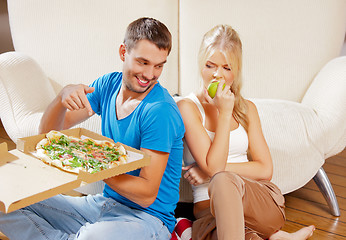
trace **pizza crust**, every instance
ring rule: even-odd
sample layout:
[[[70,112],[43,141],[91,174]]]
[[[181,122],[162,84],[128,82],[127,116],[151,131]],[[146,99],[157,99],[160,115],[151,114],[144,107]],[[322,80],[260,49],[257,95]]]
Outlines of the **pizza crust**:
[[[47,138],[42,139],[36,146],[36,149],[43,149],[42,146],[47,146],[45,145],[49,144],[49,142]]]
[[[47,157],[47,154],[45,150],[41,148],[37,149],[37,150],[35,155],[44,162],[48,164],[51,164],[52,160],[48,155]]]
[[[83,168],[72,168],[68,166],[63,166],[62,162],[59,160],[54,160],[51,162],[51,166],[52,165],[56,167],[65,171],[73,173],[77,173],[78,175],[79,171],[80,170]]]
[[[62,136],[68,137],[66,135],[60,132],[52,130],[53,131],[51,131],[48,133],[46,135],[47,138],[52,140],[55,139],[53,140],[57,140]]]

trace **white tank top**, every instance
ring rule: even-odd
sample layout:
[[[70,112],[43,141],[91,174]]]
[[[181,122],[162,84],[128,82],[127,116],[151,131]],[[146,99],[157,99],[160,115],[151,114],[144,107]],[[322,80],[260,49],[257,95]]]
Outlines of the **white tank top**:
[[[248,144],[248,137],[246,131],[240,123],[238,128],[230,132],[229,147],[227,163],[231,163],[248,162],[247,154]],[[210,183],[206,183],[196,186],[192,186],[194,201],[194,203],[205,200],[209,200],[208,189],[208,184]],[[212,142],[215,136],[215,132],[208,131],[205,127],[205,113],[203,107],[195,94],[191,93],[186,97],[194,102],[198,108],[202,116],[202,123]],[[183,158],[185,166],[189,165],[195,162],[184,140],[184,153]]]

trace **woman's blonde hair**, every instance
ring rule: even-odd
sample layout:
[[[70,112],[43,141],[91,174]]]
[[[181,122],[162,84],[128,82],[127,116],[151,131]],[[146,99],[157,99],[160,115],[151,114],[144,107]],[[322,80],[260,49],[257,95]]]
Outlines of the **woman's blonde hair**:
[[[225,57],[234,75],[234,81],[231,87],[231,91],[235,94],[235,101],[233,113],[234,118],[247,130],[248,130],[247,105],[245,99],[241,96],[240,92],[242,84],[241,69],[242,71],[242,44],[237,32],[229,25],[217,25],[205,34],[203,38],[199,53],[198,61],[200,73],[201,73],[207,61],[216,51],[220,51]]]

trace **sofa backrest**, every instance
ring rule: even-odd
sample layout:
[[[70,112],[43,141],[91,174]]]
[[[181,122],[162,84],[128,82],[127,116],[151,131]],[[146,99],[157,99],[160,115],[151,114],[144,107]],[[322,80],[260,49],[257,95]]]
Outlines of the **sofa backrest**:
[[[39,63],[52,82],[56,93],[68,83],[82,83],[89,84],[98,77],[106,73],[116,71],[122,71],[122,65],[118,51],[123,39],[127,25],[137,18],[147,16],[156,18],[166,24],[173,36],[173,48],[160,79],[161,84],[168,88],[172,94],[178,92],[178,1],[146,0],[128,0],[124,1],[112,0],[57,0],[53,1],[41,0],[10,0],[8,4],[11,33],[15,50],[27,54]]]
[[[313,79],[321,68],[332,58],[339,56],[344,41],[346,24],[346,0],[340,0],[247,0],[190,0],[186,1],[182,0],[179,4],[179,38],[180,50],[179,54],[180,66],[180,89],[183,96],[199,87],[200,83],[197,62],[197,55],[203,34],[217,24],[229,24],[238,32],[243,44],[243,96],[251,98],[267,98],[282,99],[300,102]]]
[[[169,57],[160,81],[172,94],[179,93],[184,96],[198,88],[200,84],[197,62],[197,53],[203,34],[215,25],[223,23],[232,25],[239,33],[243,43],[243,93],[246,98],[270,98],[290,100],[300,102],[318,71],[331,59],[339,55],[344,41],[346,22],[346,0],[340,0],[224,0],[128,0],[124,1],[112,0],[57,0],[53,1],[41,0],[10,0],[8,4],[11,31],[15,50],[26,53],[37,61],[52,82],[56,92],[69,83],[83,83],[88,84],[98,77],[109,72],[122,70],[122,64],[118,55],[118,48],[122,41],[126,26],[135,19],[144,16],[154,17],[165,23],[173,34],[173,49]]]

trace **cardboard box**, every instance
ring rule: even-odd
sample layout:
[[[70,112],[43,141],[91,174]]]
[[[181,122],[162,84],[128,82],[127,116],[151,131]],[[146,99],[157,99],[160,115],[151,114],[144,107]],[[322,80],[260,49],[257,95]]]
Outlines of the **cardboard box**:
[[[87,172],[81,171],[77,174],[66,172],[45,163],[38,159],[31,153],[35,151],[36,144],[42,139],[46,137],[44,133],[39,135],[18,139],[17,149],[8,152],[7,143],[0,144],[0,211],[7,213],[24,207],[61,193],[66,192],[89,183],[95,182],[101,180],[130,171],[149,165],[150,161],[150,156],[141,151],[122,144],[128,152],[129,158],[128,163],[92,174]],[[113,142],[112,140],[103,136],[82,128],[77,128],[60,131],[68,135],[78,137],[86,136],[98,140],[108,140]]]

